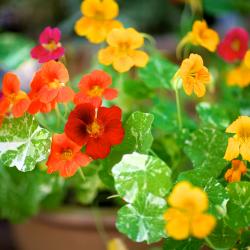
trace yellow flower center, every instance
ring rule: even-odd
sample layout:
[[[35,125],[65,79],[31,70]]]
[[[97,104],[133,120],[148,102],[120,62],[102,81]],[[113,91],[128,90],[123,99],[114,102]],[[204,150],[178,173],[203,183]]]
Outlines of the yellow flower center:
[[[99,97],[102,96],[103,91],[103,87],[102,89],[101,87],[96,85],[97,86],[95,86],[90,90],[88,91],[88,95],[92,97],[97,97],[95,96]]]
[[[244,142],[250,140],[250,130],[248,126],[243,126],[243,124],[240,128],[238,133],[237,134],[240,140]]]
[[[64,85],[64,83],[62,83],[57,79],[53,79],[55,80],[49,83],[49,88],[54,89],[60,88],[60,87]]]
[[[95,138],[101,135],[103,131],[103,127],[95,120],[94,122],[87,126],[87,132],[91,137],[95,137]]]
[[[63,151],[61,155],[61,158],[64,160],[71,160],[73,156],[73,151],[71,149],[67,149]]]
[[[238,39],[236,39],[232,42],[231,47],[234,51],[239,51],[240,47],[240,43]]]
[[[26,98],[26,96],[27,96],[25,92],[21,91],[20,91],[16,94],[17,93],[13,93],[7,96],[7,99],[13,104],[19,100]]]
[[[55,43],[55,41],[52,41],[46,44],[42,44],[42,45],[46,50],[51,51],[55,50],[56,49],[61,46],[60,43]]]
[[[94,19],[102,21],[103,20],[105,20],[103,11],[101,10],[97,10],[99,9],[95,10]]]

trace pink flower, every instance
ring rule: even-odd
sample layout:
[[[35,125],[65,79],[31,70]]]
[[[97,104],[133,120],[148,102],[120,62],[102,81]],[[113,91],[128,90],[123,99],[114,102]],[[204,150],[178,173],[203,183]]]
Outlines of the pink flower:
[[[31,57],[39,60],[39,63],[43,63],[47,62],[51,60],[56,60],[63,56],[65,51],[60,42],[61,35],[61,31],[57,28],[46,27],[41,33],[39,37],[39,39],[40,45],[35,46],[31,51]]]

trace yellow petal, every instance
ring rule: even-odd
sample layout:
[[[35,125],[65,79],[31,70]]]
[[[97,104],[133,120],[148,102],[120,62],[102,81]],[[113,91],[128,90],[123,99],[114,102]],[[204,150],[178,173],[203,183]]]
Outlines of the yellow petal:
[[[75,32],[80,36],[86,36],[87,33],[88,35],[89,30],[92,25],[92,20],[89,18],[83,17],[81,18],[76,22],[75,27]]]
[[[114,60],[115,53],[115,49],[111,47],[106,47],[108,48],[101,49],[98,54],[98,59],[101,64],[108,65],[112,64]]]
[[[106,26],[105,28],[105,23],[103,23],[99,21],[94,20],[93,22],[92,20],[92,24],[86,36],[87,36],[87,38],[90,42],[95,43],[97,44],[102,42],[105,41],[107,35]]]
[[[226,151],[224,157],[224,159],[230,161],[238,157],[239,155],[239,150],[240,144],[238,140],[234,138],[229,138],[228,141],[228,143]]]
[[[206,214],[201,214],[194,217],[193,218],[191,222],[191,233],[194,237],[202,239],[203,238],[204,238],[210,234],[214,228],[216,224],[216,220],[215,219],[212,215]]]
[[[93,17],[91,18],[95,17],[97,11],[101,11],[102,7],[101,2],[100,0],[84,0],[81,5],[81,12],[82,12],[84,16],[89,17]]]
[[[250,70],[250,50],[248,50],[245,55],[244,58],[244,63]]]
[[[125,43],[127,41],[126,32],[124,28],[120,28],[118,29],[114,29],[108,34],[107,38],[107,42],[110,46],[114,47],[118,47],[120,45],[118,44]]]
[[[134,29],[132,28],[128,28],[126,31],[127,38],[130,44],[130,48],[132,49],[136,49],[142,47],[144,43],[144,39],[142,35]]]
[[[186,94],[190,96],[192,94],[194,86],[193,79],[190,77],[184,77],[186,78],[182,79],[183,83],[183,87]]]
[[[113,238],[115,239],[110,240],[107,245],[107,250],[127,250],[127,248],[121,239],[117,238]]]
[[[247,141],[241,144],[240,149],[240,153],[242,156],[243,160],[245,160],[250,161],[250,140],[247,140]]]
[[[116,70],[121,73],[129,71],[134,65],[134,63],[131,57],[125,55],[123,56],[119,56],[114,58],[113,66],[115,70]]]
[[[189,222],[189,218],[183,213],[176,209],[170,208],[169,208],[165,214],[164,217],[166,221],[166,225],[165,229],[167,234],[168,235],[173,238],[177,240],[181,240],[185,239],[189,237],[190,229]]]
[[[103,0],[102,5],[102,7],[105,19],[108,20],[110,20],[118,16],[119,12],[119,7],[117,3],[113,0]]]
[[[128,55],[131,56],[134,62],[134,65],[138,67],[145,67],[149,60],[149,58],[148,54],[143,51],[137,51],[135,50],[133,51]]]
[[[199,97],[203,97],[205,95],[206,91],[205,85],[199,81],[197,81],[194,85],[194,93]]]

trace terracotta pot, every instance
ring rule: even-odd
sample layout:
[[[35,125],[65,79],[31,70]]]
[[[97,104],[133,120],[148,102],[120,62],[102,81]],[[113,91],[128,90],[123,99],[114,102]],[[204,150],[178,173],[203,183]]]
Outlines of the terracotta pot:
[[[126,244],[129,250],[147,250],[152,249],[153,245],[149,246],[145,244],[134,243],[119,233],[115,227],[115,219],[116,211],[113,209],[102,209],[97,212],[91,209],[79,210],[65,209],[61,211],[46,213],[42,213],[23,224],[12,225],[12,229],[18,250],[65,250],[106,250],[105,241],[98,231],[96,225],[96,221],[99,221],[99,232],[100,232],[103,226],[107,239],[110,239],[116,237],[120,237]]]

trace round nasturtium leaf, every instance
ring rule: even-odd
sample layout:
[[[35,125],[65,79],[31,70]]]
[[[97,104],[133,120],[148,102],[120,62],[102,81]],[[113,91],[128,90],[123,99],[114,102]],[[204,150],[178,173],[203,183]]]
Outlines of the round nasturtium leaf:
[[[165,236],[164,228],[165,224],[164,220],[163,215],[166,209],[166,203],[164,199],[156,196],[150,193],[140,193],[134,203],[122,207],[118,212],[118,216],[116,224],[117,227],[120,232],[125,234],[131,239],[137,242],[141,242],[145,241],[150,244],[158,241]]]
[[[20,171],[24,172],[34,170],[36,163],[37,163],[47,158],[50,150],[51,140],[51,135],[49,131],[45,129],[40,127],[34,117],[26,115],[22,117],[17,119],[11,118],[5,118],[5,119],[0,130],[0,165],[3,165],[11,167],[16,167]]]
[[[117,191],[124,200],[131,203],[134,201],[139,193],[151,193],[156,196],[165,197],[167,193],[171,187],[171,171],[169,167],[163,161],[156,157],[147,155],[141,154],[135,152],[131,154],[124,155],[121,161],[113,167],[112,171],[115,181],[115,187]]]

